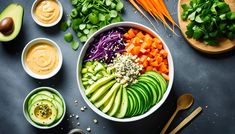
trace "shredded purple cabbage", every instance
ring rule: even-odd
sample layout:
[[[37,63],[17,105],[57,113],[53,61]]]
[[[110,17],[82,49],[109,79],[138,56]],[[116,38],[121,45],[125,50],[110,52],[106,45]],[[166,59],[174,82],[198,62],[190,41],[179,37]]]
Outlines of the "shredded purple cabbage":
[[[121,27],[120,27],[113,29],[106,32],[102,33],[96,37],[95,36],[95,40],[91,43],[89,49],[88,47],[87,53],[85,57],[85,62],[95,60],[101,60],[105,62],[106,63],[110,63],[115,56],[116,53],[121,53],[125,52],[125,47],[123,39],[123,35],[126,31],[125,28]]]

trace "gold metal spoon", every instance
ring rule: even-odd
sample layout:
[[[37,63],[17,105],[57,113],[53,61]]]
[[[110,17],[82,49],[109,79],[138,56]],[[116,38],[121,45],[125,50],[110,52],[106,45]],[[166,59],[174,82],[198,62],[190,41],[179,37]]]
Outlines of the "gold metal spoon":
[[[174,113],[169,120],[165,126],[162,130],[160,134],[165,134],[165,133],[167,129],[168,128],[175,117],[180,110],[184,110],[189,108],[192,104],[193,102],[193,98],[192,94],[184,94],[180,96],[177,100],[177,107]]]

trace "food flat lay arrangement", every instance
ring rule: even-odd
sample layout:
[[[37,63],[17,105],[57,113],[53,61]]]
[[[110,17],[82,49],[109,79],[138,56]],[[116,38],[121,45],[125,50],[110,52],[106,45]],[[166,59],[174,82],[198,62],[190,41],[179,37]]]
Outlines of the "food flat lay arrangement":
[[[13,133],[22,134],[44,133],[49,134],[136,134],[163,134],[190,133],[194,134],[211,133],[218,134],[222,133],[231,134],[235,133],[235,111],[233,107],[235,103],[234,95],[235,59],[235,0],[109,0],[18,0],[6,1],[2,0],[0,6],[0,92],[0,118],[1,122],[0,129],[1,134]]]

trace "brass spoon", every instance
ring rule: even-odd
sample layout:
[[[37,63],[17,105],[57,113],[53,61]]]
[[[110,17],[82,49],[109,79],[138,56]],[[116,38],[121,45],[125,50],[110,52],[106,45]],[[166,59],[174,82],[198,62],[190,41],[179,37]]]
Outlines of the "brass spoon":
[[[180,96],[177,100],[177,107],[174,113],[169,120],[165,126],[162,130],[160,134],[165,134],[165,133],[167,129],[168,128],[175,117],[180,110],[184,110],[189,108],[192,104],[193,102],[193,98],[192,94],[184,94]]]

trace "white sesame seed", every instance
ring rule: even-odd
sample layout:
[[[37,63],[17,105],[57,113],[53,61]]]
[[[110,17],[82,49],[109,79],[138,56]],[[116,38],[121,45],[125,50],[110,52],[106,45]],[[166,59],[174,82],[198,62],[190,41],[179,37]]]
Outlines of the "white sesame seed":
[[[76,119],[80,118],[78,117],[80,116],[76,115]]]
[[[96,124],[99,122],[97,121],[99,120],[95,119],[92,121]]]
[[[81,125],[79,124],[81,123],[77,122],[77,126]]]
[[[84,111],[84,107],[81,107],[80,110],[83,111]]]
[[[91,132],[91,128],[89,126],[86,130],[89,132]]]

